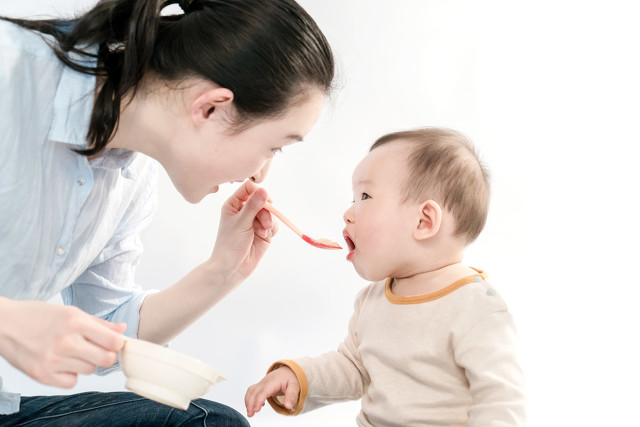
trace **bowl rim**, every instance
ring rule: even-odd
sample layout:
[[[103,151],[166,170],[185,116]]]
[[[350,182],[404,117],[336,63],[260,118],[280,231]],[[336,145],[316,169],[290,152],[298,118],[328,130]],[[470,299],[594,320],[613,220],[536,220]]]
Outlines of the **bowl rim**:
[[[136,355],[161,361],[167,363],[176,368],[199,375],[213,383],[222,375],[214,368],[196,358],[185,354],[164,346],[140,339],[131,338],[127,338],[119,356],[121,360],[124,353],[132,353]]]

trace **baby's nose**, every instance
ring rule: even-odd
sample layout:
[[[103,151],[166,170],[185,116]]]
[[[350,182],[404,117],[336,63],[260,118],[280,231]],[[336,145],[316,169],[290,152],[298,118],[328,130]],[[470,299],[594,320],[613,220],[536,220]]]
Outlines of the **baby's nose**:
[[[343,215],[343,219],[345,222],[346,223],[353,223],[353,205],[345,211]]]

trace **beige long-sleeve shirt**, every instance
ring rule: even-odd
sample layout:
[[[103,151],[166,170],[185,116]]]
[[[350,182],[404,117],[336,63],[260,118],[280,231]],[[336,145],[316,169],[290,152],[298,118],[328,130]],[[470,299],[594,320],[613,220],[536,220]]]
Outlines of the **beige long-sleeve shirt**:
[[[295,372],[301,385],[299,401],[290,413],[271,397],[268,402],[278,413],[296,415],[328,404],[362,398],[362,409],[356,418],[358,426],[525,426],[524,376],[518,361],[514,323],[506,305],[486,279],[486,275],[479,270],[477,275],[466,277],[437,292],[418,296],[405,297],[394,295],[391,290],[392,279],[368,285],[357,297],[348,335],[337,351],[326,353],[320,356],[278,361],[269,370],[285,364]]]

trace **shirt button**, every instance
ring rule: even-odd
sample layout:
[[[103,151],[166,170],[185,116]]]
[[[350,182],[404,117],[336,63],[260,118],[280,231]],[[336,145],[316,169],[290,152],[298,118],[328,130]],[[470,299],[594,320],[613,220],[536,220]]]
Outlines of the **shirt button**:
[[[486,294],[488,295],[486,296],[494,296],[496,295],[496,291],[492,289],[488,289],[490,290],[487,290]]]
[[[56,255],[62,256],[65,252],[65,248],[61,246],[56,249]]]
[[[84,176],[80,176],[79,178],[78,176],[77,183],[78,185],[83,186],[86,182],[86,178]]]

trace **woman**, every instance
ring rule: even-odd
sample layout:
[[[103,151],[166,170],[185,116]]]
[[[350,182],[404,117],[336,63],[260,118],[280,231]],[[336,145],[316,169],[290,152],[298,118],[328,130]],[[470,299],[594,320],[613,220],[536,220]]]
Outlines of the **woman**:
[[[162,9],[175,0],[102,0],[92,9],[73,21],[2,19],[0,23],[0,144],[3,154],[0,163],[0,355],[17,368],[43,384],[73,388],[79,375],[112,369],[124,340],[123,335],[165,344],[223,298],[255,269],[276,230],[270,214],[262,208],[269,195],[256,185],[266,177],[274,153],[302,139],[317,121],[333,78],[334,65],[330,47],[312,18],[292,0],[180,0],[184,14],[164,16]],[[178,191],[194,204],[225,182],[245,182],[224,205],[213,255],[177,283],[160,292],[143,291],[132,281],[141,250],[139,232],[150,220],[155,208],[155,168],[158,163],[165,169]],[[187,424],[201,417],[220,425],[246,425],[246,419],[228,407],[199,398],[184,414],[128,393],[92,393],[68,396],[22,397],[0,390],[0,415],[0,425],[45,419],[68,426],[108,418],[110,425],[166,422]],[[65,307],[44,302],[61,291]]]

